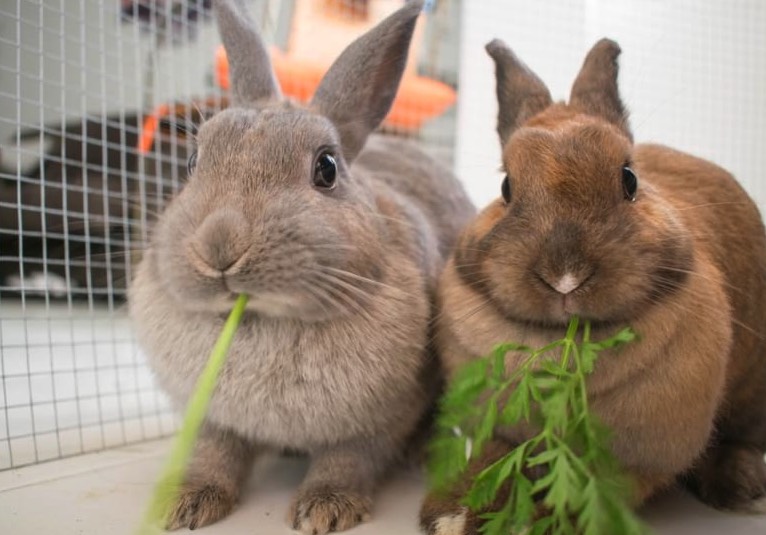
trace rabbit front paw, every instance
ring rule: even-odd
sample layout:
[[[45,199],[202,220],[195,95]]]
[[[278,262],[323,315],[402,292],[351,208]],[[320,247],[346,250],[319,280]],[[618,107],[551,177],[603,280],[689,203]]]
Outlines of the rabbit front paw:
[[[686,481],[692,491],[696,493],[702,501],[718,509],[763,514],[766,510],[766,459],[761,447],[734,443],[722,443],[712,447],[696,465],[691,475]]]
[[[365,521],[369,520],[372,503],[370,497],[350,491],[329,486],[316,486],[300,491],[293,501],[288,517],[288,521],[293,528],[309,535],[322,535],[329,532],[342,531],[347,530]]]
[[[213,523],[228,515],[236,503],[236,499],[220,487],[214,484],[195,484],[187,483],[181,490],[178,500],[168,518],[166,529],[171,530],[187,527],[191,530]]]

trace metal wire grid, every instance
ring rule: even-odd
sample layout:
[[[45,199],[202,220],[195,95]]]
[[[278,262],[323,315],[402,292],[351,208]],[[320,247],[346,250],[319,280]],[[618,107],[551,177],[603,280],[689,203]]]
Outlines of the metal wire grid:
[[[60,2],[20,2],[0,8],[3,25],[1,129],[12,132],[10,143],[15,162],[4,161],[1,238],[3,267],[18,266],[16,275],[5,274],[0,291],[0,338],[3,409],[0,413],[0,468],[14,467],[165,435],[173,430],[173,416],[163,397],[157,392],[131,337],[122,306],[136,253],[146,244],[150,215],[162,208],[165,197],[179,186],[187,139],[171,129],[164,143],[155,143],[149,158],[142,158],[135,146],[141,124],[127,109],[141,109],[129,95],[151,95],[155,85],[140,69],[142,52],[156,48],[160,30],[153,43],[134,25],[120,23],[119,5],[88,1]],[[29,159],[38,161],[30,171],[21,167]],[[131,62],[136,70],[132,73],[121,67]],[[107,39],[115,39],[116,46],[107,47]]]
[[[131,334],[124,307],[127,282],[147,242],[152,219],[183,183],[193,124],[220,107],[220,93],[209,72],[218,38],[214,25],[200,17],[190,22],[192,10],[202,11],[206,0],[183,2],[143,0],[142,7],[160,14],[143,23],[124,19],[125,1],[69,0],[15,1],[0,2],[0,273],[0,470],[165,436],[175,429],[174,413],[156,387]],[[250,12],[259,14],[267,40],[287,39],[283,22],[295,2],[253,0]],[[449,114],[424,132],[430,148],[450,159],[454,116]],[[158,127],[149,151],[143,153],[138,147],[145,132],[145,118],[161,105],[173,102]],[[439,39],[454,39],[454,35],[435,32]],[[456,20],[456,2],[449,2]]]

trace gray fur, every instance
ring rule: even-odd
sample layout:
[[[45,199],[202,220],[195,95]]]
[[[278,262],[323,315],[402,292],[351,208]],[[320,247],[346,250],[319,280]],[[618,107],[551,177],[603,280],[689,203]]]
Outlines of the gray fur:
[[[422,8],[423,2],[419,0],[410,2],[348,46],[330,68],[317,89],[312,101],[313,106],[333,121],[340,132],[344,155],[347,161],[353,160],[363,146],[367,137],[385,118],[395,98],[407,59],[409,46],[417,18]],[[359,72],[359,65],[366,65],[364,72]]]
[[[230,94],[235,105],[247,105],[263,100],[277,100],[282,96],[271,66],[269,53],[253,22],[249,16],[242,0],[216,0],[214,4],[218,25],[229,63]]]
[[[496,72],[496,87],[499,109],[497,129],[501,142],[503,147],[517,127],[536,114],[549,106],[552,102],[549,90],[536,74],[523,62],[519,59],[509,47],[500,39],[495,39],[486,45],[486,50],[495,62]]]
[[[202,125],[198,134],[198,164],[187,185],[161,216],[130,292],[129,304],[137,335],[161,386],[179,408],[186,403],[237,293],[245,292],[252,296],[208,410],[204,443],[195,451],[191,476],[182,490],[170,527],[200,526],[225,516],[237,500],[240,484],[251,463],[251,452],[264,447],[302,451],[312,455],[312,465],[290,508],[289,524],[310,534],[346,529],[369,517],[375,484],[402,454],[434,400],[437,375],[428,347],[433,287],[458,230],[475,212],[458,182],[447,169],[407,143],[373,137],[352,166],[348,164],[338,128],[323,115],[285,102],[260,102],[257,106],[224,110]],[[321,151],[332,151],[338,162],[338,181],[333,191],[320,191],[312,185],[314,162]],[[394,49],[381,47],[372,64],[384,62]],[[370,66],[361,62],[346,75],[355,79]],[[387,20],[417,15],[409,5]]]

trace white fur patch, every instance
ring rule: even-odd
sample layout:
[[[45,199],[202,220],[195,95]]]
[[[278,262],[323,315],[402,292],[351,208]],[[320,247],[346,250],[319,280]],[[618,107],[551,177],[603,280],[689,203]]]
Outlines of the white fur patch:
[[[466,512],[464,509],[462,512],[456,515],[446,516],[440,517],[435,521],[433,535],[464,535],[465,531],[466,517]]]
[[[553,285],[554,289],[560,293],[566,295],[570,293],[580,286],[581,281],[572,274],[567,272],[558,282]]]

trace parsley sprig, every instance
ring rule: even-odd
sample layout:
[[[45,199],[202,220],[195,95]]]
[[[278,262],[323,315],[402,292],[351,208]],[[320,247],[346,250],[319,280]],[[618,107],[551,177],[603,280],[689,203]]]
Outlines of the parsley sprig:
[[[429,472],[432,489],[443,490],[455,483],[494,435],[496,429],[526,422],[539,432],[478,473],[463,500],[463,504],[480,513],[499,498],[501,487],[507,485],[503,507],[479,514],[484,521],[480,531],[486,535],[505,535],[512,533],[571,535],[642,534],[647,532],[627,503],[631,484],[622,473],[610,449],[610,432],[589,409],[585,378],[591,374],[600,351],[616,348],[634,340],[635,335],[629,327],[604,340],[592,342],[590,322],[584,322],[582,335],[578,344],[579,318],[571,317],[565,337],[538,349],[514,343],[499,344],[488,357],[472,361],[459,372],[442,399],[437,434],[431,445]],[[505,356],[509,351],[526,354],[520,366],[506,371]],[[530,471],[542,473],[536,480],[530,477]]]

